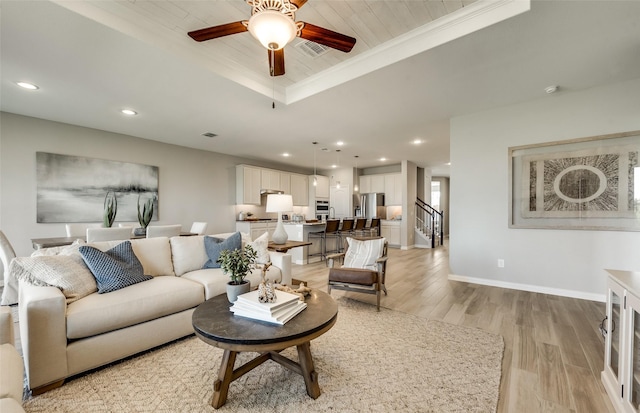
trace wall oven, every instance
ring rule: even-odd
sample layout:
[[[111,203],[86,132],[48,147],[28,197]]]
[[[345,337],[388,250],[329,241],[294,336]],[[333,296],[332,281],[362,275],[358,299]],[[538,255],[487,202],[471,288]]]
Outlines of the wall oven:
[[[330,207],[329,206],[329,201],[325,200],[316,200],[316,204],[315,209],[316,215],[328,215]]]

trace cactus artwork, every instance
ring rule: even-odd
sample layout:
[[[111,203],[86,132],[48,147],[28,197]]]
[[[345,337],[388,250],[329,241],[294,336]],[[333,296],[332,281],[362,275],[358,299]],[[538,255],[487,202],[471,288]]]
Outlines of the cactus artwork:
[[[138,196],[138,204],[137,208],[138,212],[138,221],[142,228],[146,229],[152,219],[154,211],[154,198],[150,198],[145,201],[141,206],[140,200],[140,196]]]
[[[117,212],[117,200],[115,192],[109,191],[105,196],[104,202],[103,225],[106,228],[110,228],[114,222]]]

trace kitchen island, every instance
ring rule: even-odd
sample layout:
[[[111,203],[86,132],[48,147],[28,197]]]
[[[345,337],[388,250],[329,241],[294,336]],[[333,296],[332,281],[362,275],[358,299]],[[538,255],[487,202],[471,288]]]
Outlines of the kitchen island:
[[[326,224],[321,222],[313,223],[296,223],[290,222],[288,223],[284,223],[284,227],[287,233],[289,240],[296,241],[312,241],[311,245],[300,248],[291,249],[289,252],[292,257],[292,263],[300,265],[307,264],[307,252],[309,248],[309,254],[316,254],[320,252],[320,239],[313,239],[309,240],[308,233],[321,232],[325,229]],[[310,258],[310,262],[316,262],[321,260],[320,254]]]

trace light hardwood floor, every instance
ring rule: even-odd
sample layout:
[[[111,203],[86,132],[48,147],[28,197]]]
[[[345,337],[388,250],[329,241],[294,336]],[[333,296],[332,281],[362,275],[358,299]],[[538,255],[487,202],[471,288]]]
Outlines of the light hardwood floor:
[[[518,413],[533,412],[615,412],[600,381],[600,373],[603,369],[604,341],[597,328],[605,313],[605,303],[465,283],[448,280],[449,268],[448,245],[431,250],[419,249],[406,250],[390,249],[386,284],[389,295],[382,298],[381,305],[387,308],[465,326],[476,327],[502,335],[505,343],[498,412]],[[327,289],[328,269],[323,262],[303,266],[293,265],[293,277],[307,282],[309,287]],[[332,296],[346,295],[355,299],[375,303],[375,296],[332,290]]]

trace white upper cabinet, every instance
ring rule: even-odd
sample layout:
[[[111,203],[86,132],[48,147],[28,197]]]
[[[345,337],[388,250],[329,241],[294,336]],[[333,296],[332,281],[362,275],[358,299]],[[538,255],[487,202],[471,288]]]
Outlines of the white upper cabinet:
[[[292,174],[283,172],[280,172],[279,175],[280,175],[279,182],[280,184],[278,188],[274,188],[277,189],[281,190],[286,194],[292,194],[292,186],[291,182]]]
[[[371,189],[371,175],[364,175],[359,177],[359,181],[360,185],[359,192],[365,194],[363,193],[368,193],[372,192]]]
[[[384,193],[385,191],[385,180],[384,175],[371,175],[371,184],[370,191],[368,192],[379,193]]]
[[[293,201],[293,206],[308,206],[309,202],[308,183],[308,179],[306,175],[290,174],[290,183],[291,193]]]
[[[328,199],[330,195],[329,186],[329,177],[317,175],[317,186],[315,186],[315,197],[318,198],[326,198]]]
[[[397,173],[398,174],[388,174],[384,175],[384,179],[385,206],[391,206],[402,205],[402,183],[401,174]]]
[[[280,172],[275,170],[265,169],[261,169],[261,189],[270,190],[280,190]]]
[[[385,205],[388,206],[402,205],[402,174],[398,173],[386,174],[364,175],[359,177],[359,193],[385,193]]]
[[[254,167],[243,165],[236,165],[236,204],[245,204],[260,205],[261,175],[261,168]]]

